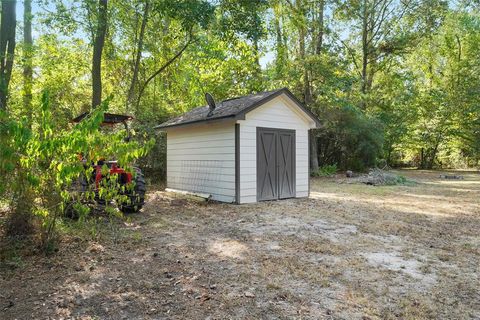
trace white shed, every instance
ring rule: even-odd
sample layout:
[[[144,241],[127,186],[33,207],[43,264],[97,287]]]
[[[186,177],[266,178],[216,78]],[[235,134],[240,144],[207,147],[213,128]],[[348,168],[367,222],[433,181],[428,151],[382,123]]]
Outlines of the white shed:
[[[156,127],[167,132],[167,187],[174,190],[209,195],[211,199],[224,202],[249,203],[260,201],[298,197],[307,197],[309,193],[309,130],[319,126],[319,121],[310,111],[303,106],[287,88],[225,100],[215,105],[196,108],[181,116],[170,120]]]

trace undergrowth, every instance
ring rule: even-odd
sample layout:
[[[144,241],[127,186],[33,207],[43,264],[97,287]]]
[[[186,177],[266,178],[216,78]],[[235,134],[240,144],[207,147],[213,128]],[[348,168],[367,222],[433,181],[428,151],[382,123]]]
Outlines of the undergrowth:
[[[336,164],[332,164],[334,165],[325,165],[321,167],[316,171],[312,171],[311,176],[314,177],[327,177],[332,176],[336,174],[338,170]]]

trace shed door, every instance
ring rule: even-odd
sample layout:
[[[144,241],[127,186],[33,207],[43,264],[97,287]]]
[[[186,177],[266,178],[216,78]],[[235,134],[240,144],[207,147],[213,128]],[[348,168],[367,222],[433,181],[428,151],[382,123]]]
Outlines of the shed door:
[[[287,198],[295,196],[295,131],[291,130],[262,128],[257,128],[257,199],[260,201]]]

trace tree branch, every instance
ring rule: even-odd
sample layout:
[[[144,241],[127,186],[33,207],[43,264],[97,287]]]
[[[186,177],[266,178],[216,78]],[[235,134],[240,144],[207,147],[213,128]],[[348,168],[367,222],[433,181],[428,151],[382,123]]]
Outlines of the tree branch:
[[[159,74],[162,72],[171,64],[178,58],[180,57],[187,48],[193,41],[194,40],[192,34],[190,33],[188,41],[185,44],[175,55],[149,77],[142,86],[139,92],[137,100],[136,107],[138,108],[139,105],[144,91],[149,83]]]
[[[355,69],[356,69],[359,76],[361,77],[362,75],[359,70],[360,70],[360,68],[356,60],[355,54],[353,50],[341,39],[337,37],[336,37],[345,48],[347,52],[351,57],[353,64],[354,62]]]
[[[144,5],[143,17],[138,38],[137,46],[135,52],[135,56],[133,64],[134,65],[132,78],[129,90],[127,95],[126,106],[127,111],[128,107],[134,100],[135,89],[137,84],[138,79],[138,75],[143,48],[143,44],[146,26],[148,19],[149,10],[150,2],[147,0]],[[137,29],[135,33],[137,34]]]

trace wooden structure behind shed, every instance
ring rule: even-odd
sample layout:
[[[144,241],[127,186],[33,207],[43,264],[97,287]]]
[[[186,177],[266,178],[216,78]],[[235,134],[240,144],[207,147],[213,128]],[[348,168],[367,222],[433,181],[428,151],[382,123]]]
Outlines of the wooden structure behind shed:
[[[102,125],[107,125],[112,126],[119,123],[125,123],[125,122],[133,119],[133,117],[128,115],[115,114],[111,113],[104,113],[104,119],[102,123]],[[91,113],[87,112],[85,112],[72,119],[71,122],[76,123],[78,123],[88,116]]]

